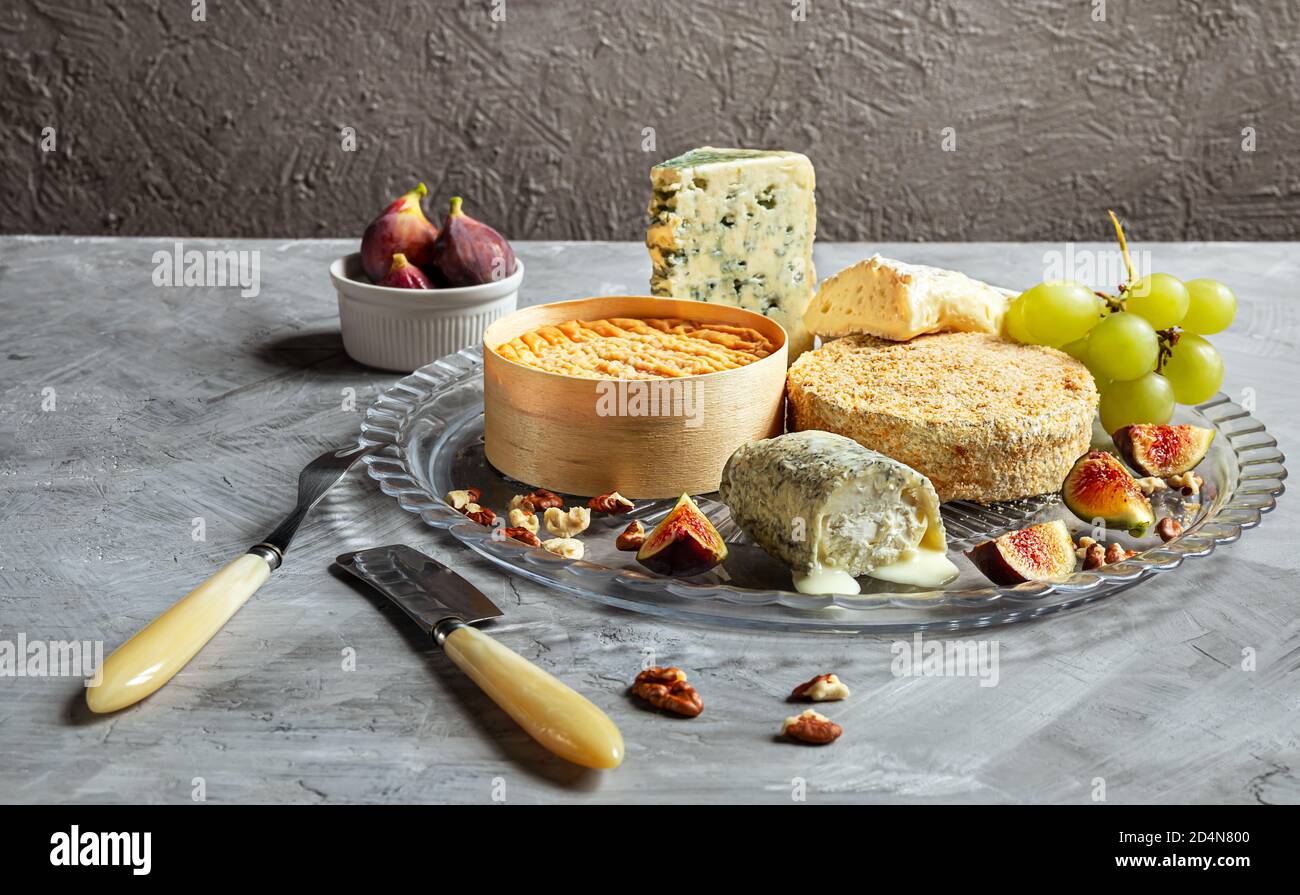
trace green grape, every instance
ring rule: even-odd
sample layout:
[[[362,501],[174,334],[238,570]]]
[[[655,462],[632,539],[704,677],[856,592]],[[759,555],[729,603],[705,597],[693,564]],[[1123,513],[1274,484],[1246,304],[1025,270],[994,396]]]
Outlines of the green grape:
[[[1120,312],[1111,314],[1100,322],[1090,333],[1087,365],[1097,379],[1121,381],[1136,379],[1153,370],[1158,356],[1158,340],[1154,329],[1148,321],[1134,314]]]
[[[1022,315],[1027,328],[1036,343],[1054,346],[1059,346],[1080,339],[1101,321],[1102,305],[1097,296],[1085,286],[1073,281],[1050,281],[1036,285],[1021,295]]]
[[[1237,298],[1229,287],[1213,279],[1195,279],[1185,283],[1190,299],[1188,310],[1181,324],[1184,329],[1190,332],[1205,335],[1217,333],[1227,328],[1233,321],[1237,308]]]
[[[1215,348],[1205,339],[1197,335],[1183,332],[1161,370],[1171,383],[1176,400],[1181,404],[1194,405],[1206,401],[1220,389],[1224,374],[1224,365],[1221,357]]]
[[[1086,365],[1088,362],[1089,338],[1085,336],[1082,338],[1064,345],[1059,349],[1067,354]]]
[[[1168,380],[1160,374],[1148,373],[1142,377],[1128,381],[1111,382],[1102,390],[1099,410],[1102,427],[1108,434],[1126,426],[1136,424],[1165,424],[1172,418],[1175,401],[1174,391]]]
[[[1023,315],[1023,303],[1019,297],[1011,302],[1004,321],[1005,334],[1015,341],[1024,344],[1033,344],[1031,335],[1025,323]]]
[[[1163,329],[1180,324],[1187,312],[1190,300],[1188,289],[1181,281],[1169,274],[1157,273],[1137,279],[1125,293],[1125,309],[1144,318],[1156,329]]]

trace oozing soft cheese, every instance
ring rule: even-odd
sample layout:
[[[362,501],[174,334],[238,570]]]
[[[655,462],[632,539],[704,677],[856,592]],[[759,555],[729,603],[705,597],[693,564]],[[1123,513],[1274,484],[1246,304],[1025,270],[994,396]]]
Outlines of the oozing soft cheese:
[[[780,323],[789,333],[789,360],[812,346],[812,337],[801,323],[815,283],[812,253],[816,224],[814,169],[808,158],[799,153],[703,147],[655,166],[651,171],[654,193],[649,206],[650,224],[646,239],[653,265],[650,289],[654,295],[737,306],[762,313]]]
[[[803,322],[808,332],[825,337],[865,334],[903,342],[920,334],[949,331],[999,333],[1011,293],[976,280],[958,272],[890,260],[876,255],[837,273],[823,282],[806,311]]]
[[[928,479],[910,468],[840,435],[812,430],[746,444],[734,453],[724,469],[719,494],[735,521],[756,543],[792,568],[796,589],[806,593],[858,593],[855,576],[864,574],[899,583],[936,587],[955,577],[958,570],[946,558],[946,542],[936,494]]]

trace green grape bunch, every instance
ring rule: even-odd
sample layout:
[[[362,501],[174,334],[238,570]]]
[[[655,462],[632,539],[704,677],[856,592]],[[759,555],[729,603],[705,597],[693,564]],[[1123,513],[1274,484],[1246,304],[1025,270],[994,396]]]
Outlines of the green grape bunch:
[[[1110,213],[1127,271],[1127,279],[1114,296],[1094,291],[1075,281],[1050,281],[1037,284],[1012,300],[1006,316],[1004,334],[1017,342],[1057,347],[1086,365],[1097,382],[1101,397],[1099,411],[1102,426],[1108,433],[1132,424],[1166,424],[1172,418],[1175,404],[1195,405],[1206,401],[1221,388],[1224,371],[1221,355],[1205,337],[1223,331],[1234,322],[1238,299],[1229,287],[1210,278],[1182,281],[1167,273],[1153,273],[1136,279],[1123,230],[1114,213]]]

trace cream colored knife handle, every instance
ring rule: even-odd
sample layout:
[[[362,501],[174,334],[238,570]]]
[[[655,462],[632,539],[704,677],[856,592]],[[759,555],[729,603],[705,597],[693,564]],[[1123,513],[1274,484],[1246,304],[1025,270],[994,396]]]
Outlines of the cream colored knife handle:
[[[269,577],[272,568],[263,556],[248,552],[227,564],[112,653],[103,664],[101,683],[87,689],[87,705],[95,713],[116,711],[147,697],[168,681],[202,648]]]
[[[620,731],[606,714],[580,694],[553,676],[477,629],[459,623],[441,642],[448,656],[495,702],[531,736],[550,751],[571,762],[590,768],[615,768],[623,761],[624,745]]]

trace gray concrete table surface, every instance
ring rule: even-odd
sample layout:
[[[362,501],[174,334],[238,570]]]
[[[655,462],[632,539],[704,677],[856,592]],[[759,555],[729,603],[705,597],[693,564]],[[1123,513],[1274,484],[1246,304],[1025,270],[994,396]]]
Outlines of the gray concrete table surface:
[[[7,802],[243,802],[791,802],[803,792],[807,802],[1091,802],[1102,789],[1108,802],[1300,802],[1300,608],[1296,502],[1289,497],[1242,541],[1087,609],[973,635],[997,642],[1000,664],[996,687],[969,677],[894,677],[891,638],[766,634],[676,625],[590,603],[509,577],[399,509],[364,473],[352,473],[305,524],[285,565],[172,682],[140,705],[104,718],[86,712],[80,680],[64,677],[0,677],[0,800]],[[397,377],[357,366],[343,351],[326,263],[355,246],[353,241],[187,240],[184,248],[260,251],[261,294],[245,298],[233,287],[155,287],[153,254],[174,247],[171,239],[6,237],[0,248],[0,640],[102,640],[109,651],[265,532],[291,506],[299,467],[327,447],[353,439],[369,399]],[[328,571],[329,561],[346,550],[399,541],[415,544],[458,569],[505,609],[493,635],[581,690],[610,713],[627,738],[626,764],[611,773],[579,770],[543,752],[393,609]],[[1223,279],[1236,289],[1242,305],[1233,329],[1213,339],[1227,362],[1226,392],[1255,389],[1258,414],[1286,450],[1300,436],[1298,244],[1137,244],[1159,271]],[[522,243],[517,249],[529,268],[520,303],[645,290],[650,268],[643,247],[634,244]],[[1017,287],[1038,281],[1056,244],[829,245],[816,249],[823,276],[875,251]],[[852,685],[852,698],[825,709],[847,732],[827,749],[790,746],[775,737],[794,684],[830,670]],[[648,656],[686,668],[707,702],[702,717],[683,721],[646,710],[625,693]],[[1243,650],[1256,655],[1255,670],[1243,669]]]

